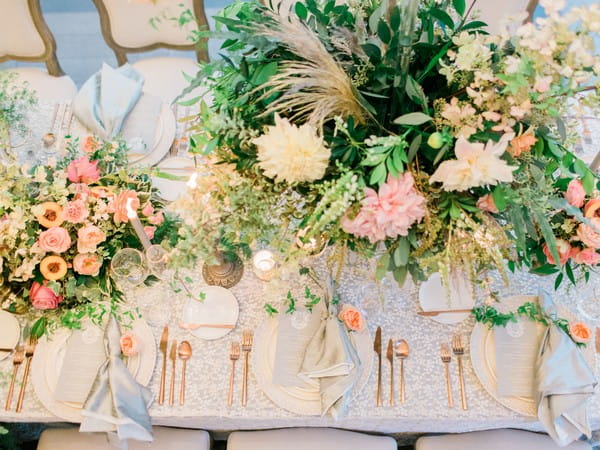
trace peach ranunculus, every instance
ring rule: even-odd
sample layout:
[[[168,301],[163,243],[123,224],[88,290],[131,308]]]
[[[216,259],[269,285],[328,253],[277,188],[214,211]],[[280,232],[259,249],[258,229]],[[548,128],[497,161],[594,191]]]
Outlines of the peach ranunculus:
[[[128,222],[127,209],[128,200],[131,199],[130,204],[131,208],[135,211],[140,207],[140,202],[137,196],[137,192],[132,190],[120,192],[108,205],[108,211],[114,214],[113,218],[115,223],[118,225],[122,222]]]
[[[80,223],[84,222],[89,215],[89,211],[84,201],[79,199],[68,202],[63,209],[63,217],[65,221],[72,223]]]
[[[579,241],[583,242],[586,246],[591,248],[596,249],[600,248],[600,233],[595,230],[600,230],[600,218],[596,217],[589,218],[593,227],[586,224],[582,223],[578,226],[576,236]]]
[[[80,253],[75,256],[73,260],[73,267],[75,271],[83,275],[97,276],[102,264],[98,257],[98,255],[93,253]]]
[[[345,324],[348,329],[355,331],[361,331],[365,328],[366,322],[362,314],[354,307],[345,303],[342,308],[337,317]]]
[[[569,182],[567,189],[565,193],[565,197],[568,203],[573,206],[580,208],[583,206],[585,199],[586,193],[582,183],[580,180],[574,179]]]
[[[556,239],[556,244],[560,260],[560,265],[564,265],[568,260],[571,256],[572,252],[572,248],[570,244],[566,240],[562,239]],[[543,245],[543,252],[547,259],[549,264],[556,264],[554,259],[550,252],[549,248],[545,242]]]
[[[163,223],[164,219],[164,217],[162,211],[160,211],[154,215],[149,217],[148,220],[151,224],[155,225],[159,225]]]
[[[61,253],[67,250],[71,245],[71,239],[66,229],[55,226],[43,231],[38,238],[38,244],[41,249],[47,252]]]
[[[33,307],[40,310],[44,310],[53,309],[57,308],[59,303],[62,301],[63,297],[55,294],[53,290],[46,286],[46,283],[43,285],[37,282],[33,282],[30,289],[29,293],[29,297]]]
[[[94,225],[88,225],[81,227],[78,231],[77,248],[79,253],[92,253],[96,251],[98,245],[106,240],[106,235],[101,229]]]
[[[155,230],[156,232],[156,227],[154,226],[144,226],[144,231],[148,238],[148,239],[152,240],[154,238]]]
[[[569,328],[569,332],[572,338],[575,342],[582,343],[586,343],[590,341],[592,337],[592,331],[585,323],[577,322],[570,324]]]
[[[507,149],[508,153],[515,158],[520,156],[522,153],[530,151],[531,147],[536,143],[537,139],[533,134],[528,133],[524,133],[512,139],[508,148]]]
[[[40,271],[46,280],[50,280],[54,281],[58,280],[62,278],[66,275],[67,271],[67,264],[65,260],[61,257],[56,255],[51,255],[44,258],[40,263]]]
[[[32,212],[40,224],[46,228],[50,228],[54,226],[59,226],[63,223],[62,208],[58,203],[54,202],[44,202],[43,204],[37,205],[32,208]]]
[[[121,352],[126,356],[130,357],[134,356],[138,354],[140,349],[140,342],[138,337],[134,333],[129,332],[122,335],[120,339],[120,344]]]
[[[85,137],[85,138],[82,142],[82,148],[83,152],[87,154],[95,152],[100,146],[99,142],[98,142],[97,138],[91,135],[89,135]]]
[[[584,208],[584,213],[585,217],[589,218],[600,217],[600,198],[595,198],[588,201]]]
[[[478,199],[476,206],[480,209],[487,212],[493,213],[495,214],[499,212],[499,211],[496,206],[492,195],[490,194],[486,194]]]
[[[69,180],[74,183],[92,183],[98,181],[100,177],[100,172],[98,168],[98,161],[91,161],[85,156],[83,156],[70,162],[67,168],[67,175]]]
[[[580,264],[592,266],[600,264],[600,254],[595,249],[591,248],[585,248],[572,256],[575,263]]]

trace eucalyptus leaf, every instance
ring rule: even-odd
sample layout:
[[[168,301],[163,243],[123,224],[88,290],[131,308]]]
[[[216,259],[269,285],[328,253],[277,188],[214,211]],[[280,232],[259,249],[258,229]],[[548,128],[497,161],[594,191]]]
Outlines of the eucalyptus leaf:
[[[541,233],[548,248],[553,258],[556,262],[560,261],[559,253],[558,251],[556,239],[553,232],[551,225],[546,217],[543,213],[536,209],[532,209],[530,212],[540,229]]]
[[[381,256],[377,262],[376,273],[376,279],[379,281],[383,279],[388,270],[389,265],[390,261],[390,254],[386,252],[386,253]]]
[[[421,125],[434,119],[430,116],[420,112],[412,112],[414,113],[409,113],[401,116],[392,121],[396,124],[403,125]]]

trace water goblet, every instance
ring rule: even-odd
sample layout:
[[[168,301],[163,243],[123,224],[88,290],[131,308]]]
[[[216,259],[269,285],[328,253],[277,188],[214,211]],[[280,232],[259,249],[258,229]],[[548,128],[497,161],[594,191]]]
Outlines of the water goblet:
[[[144,282],[148,274],[148,270],[145,263],[144,254],[137,249],[129,248],[125,248],[118,251],[113,257],[110,265],[111,273],[115,279],[126,287],[134,287]]]

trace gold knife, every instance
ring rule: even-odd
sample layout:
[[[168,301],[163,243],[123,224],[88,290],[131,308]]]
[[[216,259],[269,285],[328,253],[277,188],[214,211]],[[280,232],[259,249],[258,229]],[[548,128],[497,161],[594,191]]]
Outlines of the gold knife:
[[[394,370],[393,359],[394,355],[393,340],[389,338],[387,349],[386,356],[390,364],[390,380],[389,403],[390,406],[394,406]]]
[[[380,326],[378,326],[376,331],[374,343],[374,350],[378,357],[378,366],[376,400],[376,406],[381,408],[382,404],[381,386],[382,376],[382,362],[381,358],[382,346],[381,338],[382,331]]]
[[[168,325],[165,325],[161,336],[159,347],[160,352],[163,354],[163,362],[160,381],[159,395],[158,402],[161,406],[164,402],[164,398],[166,378],[167,351],[168,343],[168,336],[169,332]]]
[[[169,405],[172,406],[174,405],[174,397],[175,385],[176,371],[177,349],[177,340],[173,340],[170,354],[170,358],[172,362],[171,377],[170,389],[169,398]]]
[[[458,313],[469,313],[473,310],[471,309],[454,309],[450,310],[445,310],[423,311],[418,311],[417,313],[418,315],[428,317],[437,316],[441,314]]]
[[[600,327],[598,327],[596,328],[596,332],[595,345],[596,353],[600,355]]]

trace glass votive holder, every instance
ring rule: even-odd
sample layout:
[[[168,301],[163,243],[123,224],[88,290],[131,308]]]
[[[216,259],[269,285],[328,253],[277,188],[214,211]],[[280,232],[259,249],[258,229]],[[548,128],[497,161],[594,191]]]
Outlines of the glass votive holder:
[[[277,264],[275,259],[275,255],[271,251],[267,250],[260,250],[254,254],[252,262],[253,262],[253,270],[255,274],[260,280],[265,281],[269,281],[273,279],[276,273],[277,268]]]

